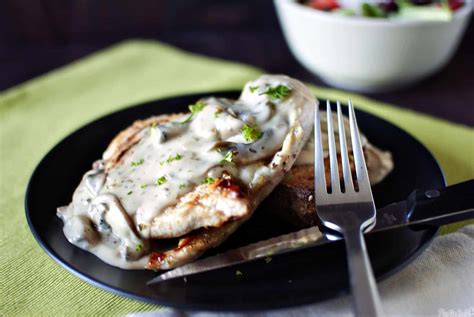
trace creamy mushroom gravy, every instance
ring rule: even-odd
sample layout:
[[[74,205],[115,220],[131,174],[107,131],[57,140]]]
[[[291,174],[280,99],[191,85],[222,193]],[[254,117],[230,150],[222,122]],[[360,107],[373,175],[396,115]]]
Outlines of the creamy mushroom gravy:
[[[271,159],[282,146],[291,124],[302,113],[301,105],[308,102],[314,102],[314,98],[301,83],[288,77],[264,75],[255,81],[247,83],[238,101],[219,98],[203,99],[193,106],[195,111],[191,114],[183,115],[171,122],[148,126],[140,131],[139,142],[131,146],[121,159],[120,163],[106,171],[102,160],[95,164],[95,168],[85,174],[73,196],[72,202],[67,206],[58,208],[58,215],[64,222],[64,233],[69,242],[96,255],[105,262],[121,268],[132,269],[143,269],[148,259],[151,221],[161,217],[175,222],[177,227],[183,219],[163,210],[175,205],[180,198],[207,180],[221,177],[224,171],[235,177],[250,189],[259,184],[271,167],[264,164],[264,160]],[[192,221],[192,217],[185,220]]]
[[[369,143],[365,135],[360,132],[361,143],[365,153],[367,166],[370,180],[372,185],[373,185],[381,181],[390,173],[393,168],[393,160],[390,152],[386,151],[382,151]],[[314,165],[314,132],[311,132],[308,140],[296,161],[295,165]],[[323,146],[323,157],[329,157],[328,133],[327,128],[327,114],[325,111],[321,111],[320,115],[321,121],[321,138]],[[346,143],[349,151],[352,148],[349,119],[344,116],[343,120],[345,128],[346,138]],[[337,153],[340,153],[338,134],[339,130],[337,122],[337,114],[333,113],[333,125],[336,137],[336,147]]]

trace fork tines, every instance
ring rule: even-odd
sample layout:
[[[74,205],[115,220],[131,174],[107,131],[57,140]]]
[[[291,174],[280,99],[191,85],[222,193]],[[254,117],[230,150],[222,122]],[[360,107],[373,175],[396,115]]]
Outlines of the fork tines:
[[[355,193],[367,195],[367,199],[371,199],[371,191],[357,123],[351,99],[348,103],[351,143],[352,147],[353,161],[355,169],[356,178],[354,183],[352,176],[348,149],[346,141],[346,134],[343,115],[340,102],[337,100],[337,115],[338,135],[340,152],[338,157],[336,146],[336,139],[332,112],[330,102],[327,100],[327,123],[328,143],[330,167],[330,183],[327,182],[325,175],[325,169],[321,131],[320,112],[317,106],[315,113],[315,145],[316,149],[315,158],[315,182],[316,192],[320,191],[324,189],[326,195],[319,197],[319,204],[324,204],[324,198],[327,194],[348,193]],[[342,172],[342,180],[341,182],[338,160],[339,158],[341,162]]]
[[[330,191],[325,176],[325,168],[321,132],[320,113],[317,107],[315,113],[315,196],[316,210],[322,224],[326,227],[339,232],[343,234],[345,240],[350,278],[351,289],[354,296],[355,310],[357,316],[382,316],[381,304],[362,233],[372,229],[376,221],[376,210],[372,196],[354,109],[351,100],[348,104],[349,112],[350,132],[354,166],[355,166],[355,178],[353,182],[345,133],[344,121],[342,116],[341,105],[337,101],[338,136],[340,148],[340,161],[342,169],[342,187],[338,163],[338,157],[336,149],[336,139],[332,113],[329,101],[327,105],[327,120],[330,179]]]

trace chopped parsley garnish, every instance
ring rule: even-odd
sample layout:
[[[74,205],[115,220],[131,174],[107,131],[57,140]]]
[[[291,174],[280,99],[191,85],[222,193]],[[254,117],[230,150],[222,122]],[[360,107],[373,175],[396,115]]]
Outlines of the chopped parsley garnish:
[[[286,86],[282,85],[279,85],[275,87],[269,87],[263,92],[258,95],[266,95],[270,97],[270,99],[274,100],[278,100],[286,98],[291,92],[291,89]]]
[[[192,114],[194,114],[198,113],[203,110],[203,108],[207,105],[199,100],[196,104],[189,105],[188,107]]]
[[[157,179],[156,184],[159,186],[167,182],[167,180],[165,176],[161,176],[161,177]]]
[[[266,256],[265,261],[267,264],[271,262],[272,260],[272,258],[271,257],[267,257]]]
[[[232,164],[233,164],[233,158],[235,154],[232,150],[230,151],[228,151],[223,158],[222,158],[220,162],[223,163],[227,163],[225,162]]]
[[[260,87],[258,86],[250,86],[249,89],[251,93],[253,93]]]
[[[195,104],[189,105],[188,107],[191,113],[187,119],[179,123],[181,124],[185,124],[193,120],[194,117],[200,112],[201,112],[206,105],[206,104],[200,101],[199,101]]]
[[[193,119],[194,115],[192,114],[188,116],[188,118],[181,122],[178,123],[180,124],[184,124],[188,123]]]
[[[181,160],[182,158],[182,156],[178,153],[174,156],[170,155],[166,161],[161,161],[159,162],[160,166],[162,166],[166,163],[170,163],[177,160]]]
[[[130,191],[126,194],[129,195],[133,194],[133,191]]]
[[[179,187],[179,189],[181,189],[187,186],[185,185],[187,184],[180,184]]]
[[[170,163],[176,160],[181,160],[182,156],[178,153],[174,156],[169,156],[168,160],[167,158],[167,163]]]
[[[243,274],[240,270],[236,270],[236,273],[235,273],[237,277],[242,277],[243,275]]]
[[[148,185],[147,184],[143,184],[139,187],[142,189],[144,189],[148,187]]]
[[[244,124],[241,129],[241,132],[244,138],[247,143],[251,143],[256,141],[262,137],[263,133],[261,132],[260,131],[257,126],[247,125],[249,124]]]
[[[211,184],[215,182],[215,179],[211,177],[207,177],[203,180],[203,184]]]
[[[136,252],[141,252],[143,249],[143,245],[142,244],[138,244],[136,247]]]
[[[139,161],[133,162],[132,161],[131,166],[138,166],[144,163],[144,159],[140,159]]]
[[[218,110],[214,112],[214,117],[217,118],[220,114],[222,111],[220,110]]]

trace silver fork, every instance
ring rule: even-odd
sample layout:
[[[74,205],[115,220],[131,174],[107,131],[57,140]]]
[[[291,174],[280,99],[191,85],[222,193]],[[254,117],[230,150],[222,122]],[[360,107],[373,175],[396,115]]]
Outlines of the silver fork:
[[[357,316],[382,316],[381,303],[371,265],[369,260],[363,235],[364,231],[374,226],[376,218],[376,211],[373,199],[353,106],[349,99],[349,110],[350,132],[357,184],[355,189],[352,179],[342,113],[339,101],[337,103],[337,108],[340,148],[340,156],[342,168],[343,181],[344,185],[342,189],[339,173],[332,113],[329,100],[327,104],[327,116],[330,171],[330,193],[327,189],[329,185],[325,178],[325,169],[322,146],[320,116],[318,107],[316,107],[315,118],[315,195],[318,215],[323,225],[341,233],[345,240],[350,278],[351,291],[354,299],[353,304]]]

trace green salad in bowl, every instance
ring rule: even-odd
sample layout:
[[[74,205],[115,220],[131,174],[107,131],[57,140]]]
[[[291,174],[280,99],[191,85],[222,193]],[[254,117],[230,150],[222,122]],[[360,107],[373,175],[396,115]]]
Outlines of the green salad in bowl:
[[[329,85],[349,90],[374,93],[401,89],[429,76],[446,66],[458,47],[472,14],[472,0],[466,0],[462,3],[457,0],[306,0],[274,0],[275,6],[284,36],[292,53],[302,65]]]
[[[379,18],[409,20],[421,20],[444,21],[450,21],[453,16],[453,12],[466,5],[465,0],[300,0],[299,2],[314,9],[348,16],[361,16],[371,18]]]

